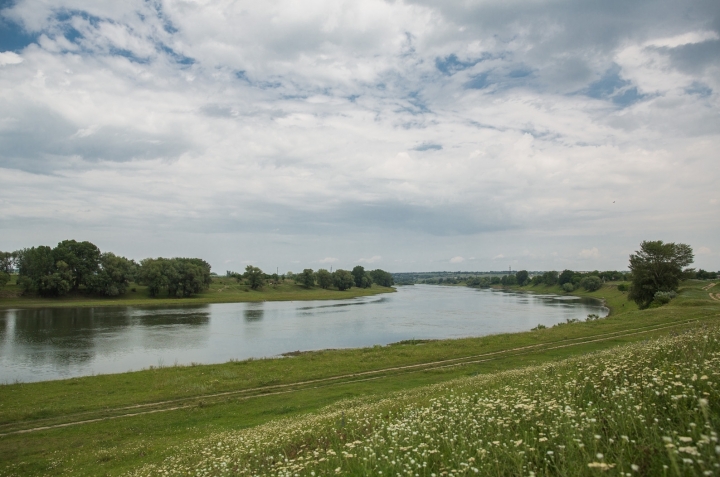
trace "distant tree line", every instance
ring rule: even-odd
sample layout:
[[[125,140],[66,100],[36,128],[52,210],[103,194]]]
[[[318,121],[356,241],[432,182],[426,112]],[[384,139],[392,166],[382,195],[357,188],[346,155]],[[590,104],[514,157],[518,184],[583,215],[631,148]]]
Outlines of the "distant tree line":
[[[392,274],[380,269],[367,271],[361,266],[354,267],[352,271],[340,269],[330,272],[325,269],[314,270],[308,268],[297,274],[290,272],[282,276],[265,274],[260,268],[248,265],[244,273],[227,271],[226,276],[232,277],[254,289],[260,288],[267,283],[275,283],[290,277],[296,283],[308,288],[318,286],[323,289],[329,289],[334,287],[341,291],[354,287],[361,288],[369,288],[374,284],[385,287],[391,287],[394,283]]]
[[[13,252],[0,252],[0,285],[5,285],[14,271],[18,273],[17,285],[26,293],[35,293],[45,297],[62,296],[72,292],[81,292],[103,296],[117,296],[127,293],[130,282],[147,285],[150,296],[157,296],[163,292],[172,297],[187,297],[207,289],[211,283],[209,263],[197,258],[162,258],[142,260],[139,264],[133,260],[108,252],[102,253],[98,247],[87,241],[64,240],[53,248],[46,246],[31,247]]]
[[[531,276],[527,270],[521,270],[515,273],[501,276],[476,276],[465,280],[468,287],[486,288],[494,285],[509,286],[524,286],[528,285],[535,286],[541,285],[552,286],[559,285],[565,292],[571,292],[581,287],[588,291],[597,291],[605,281],[616,281],[626,279],[629,274],[616,271],[606,271],[578,272],[566,269],[559,273],[555,271],[548,271]]]

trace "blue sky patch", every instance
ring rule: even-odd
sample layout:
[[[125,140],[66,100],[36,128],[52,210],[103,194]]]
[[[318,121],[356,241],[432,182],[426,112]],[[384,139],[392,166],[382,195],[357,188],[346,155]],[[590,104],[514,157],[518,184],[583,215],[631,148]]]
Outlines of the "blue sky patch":
[[[703,83],[695,81],[689,87],[685,88],[685,93],[690,94],[697,95],[701,97],[709,97],[713,91],[710,87]]]
[[[484,89],[492,83],[488,79],[488,73],[483,73],[476,76],[466,83],[465,84],[466,89]]]
[[[37,41],[39,34],[31,34],[25,31],[22,26],[6,18],[0,17],[0,51],[12,51],[17,52],[29,45]]]
[[[480,58],[467,61],[461,61],[454,53],[444,58],[436,58],[435,61],[436,68],[444,74],[450,76],[458,72],[472,67],[478,63],[488,58],[489,55],[484,55]]]
[[[192,58],[186,56],[173,50],[173,49],[163,44],[159,45],[161,51],[165,53],[174,61],[178,64],[182,65],[187,66],[193,65],[196,61]]]
[[[613,65],[600,79],[592,83],[580,93],[593,98],[608,100],[619,106],[624,107],[631,105],[647,97],[648,95],[639,93],[638,89],[629,81],[624,79],[620,75],[621,69],[619,65]]]

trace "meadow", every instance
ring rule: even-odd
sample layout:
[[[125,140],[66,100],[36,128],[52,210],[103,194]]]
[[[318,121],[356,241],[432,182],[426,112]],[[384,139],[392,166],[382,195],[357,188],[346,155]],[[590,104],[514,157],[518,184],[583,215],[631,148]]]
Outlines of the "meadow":
[[[40,383],[0,385],[0,475],[171,475],[314,475],[347,474],[457,475],[464,473],[491,475],[590,475],[605,471],[613,475],[637,471],[644,475],[697,475],[714,471],[718,408],[716,381],[720,303],[710,299],[704,281],[685,282],[678,298],[661,308],[634,310],[612,283],[590,295],[604,299],[613,311],[607,319],[565,324],[531,332],[439,341],[411,341],[382,347],[302,353],[282,359],[233,362],[219,365],[156,368],[137,372]]]

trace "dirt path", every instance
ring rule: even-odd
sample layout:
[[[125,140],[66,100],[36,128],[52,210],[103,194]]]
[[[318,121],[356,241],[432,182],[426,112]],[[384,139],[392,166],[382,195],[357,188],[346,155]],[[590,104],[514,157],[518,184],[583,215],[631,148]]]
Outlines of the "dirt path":
[[[690,320],[668,325],[654,325],[636,328],[629,330],[601,334],[593,336],[520,347],[458,358],[448,359],[418,364],[399,366],[284,384],[251,388],[155,402],[73,414],[63,416],[1,425],[0,429],[26,425],[35,425],[35,427],[9,430],[0,434],[0,437],[104,421],[114,419],[178,410],[205,405],[231,397],[237,400],[241,400],[288,393],[305,390],[378,379],[390,376],[479,363],[537,352],[564,348],[605,341],[683,326],[698,321]],[[69,419],[65,422],[52,423],[52,421]],[[101,416],[84,418],[80,416],[99,415]],[[37,425],[44,421],[47,425]]]

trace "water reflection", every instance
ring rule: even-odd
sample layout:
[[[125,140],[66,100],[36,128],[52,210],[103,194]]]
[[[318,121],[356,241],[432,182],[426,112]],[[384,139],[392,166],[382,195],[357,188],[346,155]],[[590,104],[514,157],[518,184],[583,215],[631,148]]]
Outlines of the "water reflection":
[[[584,319],[590,312],[604,317],[608,312],[597,301],[553,296],[542,296],[458,287],[417,286],[401,287],[394,294],[340,301],[239,303],[167,307],[118,307],[12,310],[0,310],[0,382],[35,381],[93,374],[121,372],[165,364],[214,363],[237,359],[278,355],[286,351],[368,346],[412,339],[438,339],[527,330],[541,324],[548,326],[571,319]]]
[[[256,322],[262,320],[264,315],[263,303],[250,303],[243,313],[246,322]]]

